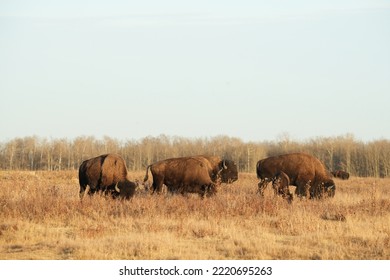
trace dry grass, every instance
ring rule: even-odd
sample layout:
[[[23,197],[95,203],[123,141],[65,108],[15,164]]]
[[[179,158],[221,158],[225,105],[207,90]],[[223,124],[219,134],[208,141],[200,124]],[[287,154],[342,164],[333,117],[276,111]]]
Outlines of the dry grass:
[[[277,196],[276,198],[269,187],[263,199],[256,194],[257,180],[254,174],[240,174],[240,179],[232,185],[222,185],[216,197],[201,199],[195,195],[185,197],[178,195],[151,195],[139,191],[131,201],[114,200],[98,196],[80,202],[78,198],[78,180],[76,171],[48,172],[36,172],[0,171],[0,259],[141,259],[145,260],[184,259],[192,260],[205,259],[318,259],[330,260],[351,259],[390,259],[390,179],[352,178],[347,181],[336,180],[337,186],[336,196],[332,199],[313,201],[295,199],[291,205]],[[144,172],[129,174],[132,179],[143,179]]]

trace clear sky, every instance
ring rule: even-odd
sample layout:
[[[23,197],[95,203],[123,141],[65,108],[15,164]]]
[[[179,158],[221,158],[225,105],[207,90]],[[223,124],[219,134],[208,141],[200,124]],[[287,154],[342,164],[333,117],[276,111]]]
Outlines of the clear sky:
[[[178,0],[152,1],[87,1],[83,0],[59,1],[0,0],[0,141],[32,135],[51,138],[73,138],[79,136],[111,137],[121,139],[138,139],[162,134],[194,138],[224,135],[240,138],[245,141],[275,140],[281,135],[289,135],[292,139],[303,140],[319,137],[333,137],[351,133],[359,140],[368,141],[390,138],[390,1],[365,0],[307,1],[222,1],[210,0],[184,1]]]

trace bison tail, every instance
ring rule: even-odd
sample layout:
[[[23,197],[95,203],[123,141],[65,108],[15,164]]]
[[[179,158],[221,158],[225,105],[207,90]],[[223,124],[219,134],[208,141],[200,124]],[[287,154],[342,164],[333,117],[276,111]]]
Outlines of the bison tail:
[[[152,165],[148,165],[146,169],[146,172],[143,182],[146,182],[148,179],[148,171],[151,166]]]

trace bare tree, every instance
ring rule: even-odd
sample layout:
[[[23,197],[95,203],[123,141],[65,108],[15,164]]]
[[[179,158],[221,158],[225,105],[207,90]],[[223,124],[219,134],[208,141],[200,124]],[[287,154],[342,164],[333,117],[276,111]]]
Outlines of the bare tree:
[[[257,161],[268,156],[285,153],[303,151],[311,154],[322,160],[329,169],[341,169],[357,176],[390,177],[390,140],[380,140],[367,143],[356,141],[352,134],[331,138],[318,137],[305,142],[293,141],[287,134],[283,134],[277,141],[251,142],[247,143],[238,138],[230,137],[223,135],[211,138],[198,138],[194,139],[175,136],[171,137],[164,135],[160,135],[156,137],[149,136],[138,140],[128,140],[123,142],[113,138],[106,136],[99,140],[93,137],[80,136],[73,140],[63,139],[47,139],[34,136],[22,138],[16,138],[0,144],[0,168],[5,169],[48,170],[77,169],[83,160],[105,153],[120,153],[126,161],[128,168],[134,171],[143,170],[149,164],[167,158],[201,154],[216,155],[233,160],[237,163],[240,172],[254,172]]]

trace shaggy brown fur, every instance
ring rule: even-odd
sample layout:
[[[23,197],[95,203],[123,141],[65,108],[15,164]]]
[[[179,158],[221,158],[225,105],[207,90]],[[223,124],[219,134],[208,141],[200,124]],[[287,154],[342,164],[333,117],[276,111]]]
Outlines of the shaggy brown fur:
[[[282,171],[287,175],[290,181],[290,184],[297,187],[295,192],[299,196],[304,196],[312,198],[321,198],[325,193],[330,196],[334,196],[336,187],[334,182],[330,177],[325,167],[321,161],[310,155],[303,153],[294,153],[271,157],[258,161],[256,168],[257,176],[260,180],[258,186],[260,194],[263,194],[264,190],[270,181],[272,181],[275,176]]]
[[[127,168],[125,162],[121,156],[114,154],[105,154],[86,160],[80,165],[79,170],[80,198],[82,198],[87,194],[91,195],[99,191],[106,193],[111,193],[113,197],[129,198],[134,195],[137,184],[127,179]]]

